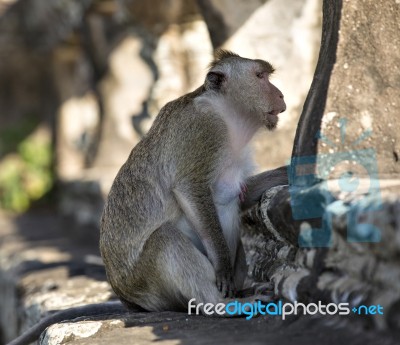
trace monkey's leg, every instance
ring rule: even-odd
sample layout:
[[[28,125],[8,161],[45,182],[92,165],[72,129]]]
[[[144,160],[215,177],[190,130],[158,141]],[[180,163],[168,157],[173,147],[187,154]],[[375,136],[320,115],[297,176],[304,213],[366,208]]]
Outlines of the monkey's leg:
[[[176,310],[181,311],[187,310],[189,300],[194,298],[196,304],[201,303],[228,303],[234,299],[223,298],[217,287],[214,268],[206,256],[200,252],[192,242],[178,229],[171,224],[165,224],[151,235],[146,243],[138,263],[141,272],[133,272],[134,282],[128,286],[132,289],[128,292],[133,298],[133,302],[150,311]],[[256,296],[244,299],[236,299],[242,303],[255,301]],[[243,280],[243,273],[237,277]]]
[[[216,279],[213,266],[205,255],[200,252],[187,236],[169,222],[153,232],[146,242],[138,261],[132,273],[132,281],[125,284],[124,298],[150,311],[176,310],[181,311],[187,310],[187,304],[190,299],[194,298],[198,301],[202,302],[206,301],[216,303],[221,299],[221,295],[216,286]]]

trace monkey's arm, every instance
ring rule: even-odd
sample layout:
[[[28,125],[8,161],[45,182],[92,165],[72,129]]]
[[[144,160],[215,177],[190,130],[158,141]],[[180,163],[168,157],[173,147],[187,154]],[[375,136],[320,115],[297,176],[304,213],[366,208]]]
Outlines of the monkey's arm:
[[[264,172],[251,177],[246,180],[246,184],[247,190],[244,196],[244,200],[241,204],[241,210],[243,211],[249,208],[258,202],[264,192],[273,187],[280,185],[288,185],[288,177],[287,173],[288,169],[288,166],[283,166],[276,169]]]
[[[93,316],[105,314],[120,313],[126,312],[126,309],[120,301],[114,301],[110,302],[107,302],[76,307],[63,310],[57,312],[44,318],[34,326],[29,329],[21,335],[6,345],[27,345],[37,340],[43,331],[48,327],[62,321],[71,321],[76,318],[79,317]]]
[[[220,224],[210,188],[207,185],[191,183],[184,187],[174,189],[174,194],[181,209],[199,236],[206,251],[207,255],[215,270],[217,287],[221,292],[224,297],[233,297],[235,293],[235,287],[233,275],[233,269],[230,260],[230,253]]]

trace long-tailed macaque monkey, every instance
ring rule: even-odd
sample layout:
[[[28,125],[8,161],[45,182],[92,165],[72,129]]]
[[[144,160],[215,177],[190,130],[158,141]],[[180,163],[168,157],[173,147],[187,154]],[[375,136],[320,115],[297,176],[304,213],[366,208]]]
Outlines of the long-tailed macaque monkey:
[[[240,237],[240,206],[248,207],[258,200],[265,190],[275,185],[287,183],[286,167],[249,178],[253,166],[249,143],[256,131],[264,126],[271,131],[278,124],[278,115],[286,109],[283,93],[268,80],[274,69],[269,62],[243,58],[229,51],[219,50],[211,65],[204,84],[194,91],[166,104],[161,110],[148,133],[135,147],[116,177],[108,197],[101,220],[100,248],[109,281],[115,292],[124,303],[152,311],[173,310],[186,310],[188,301],[194,297],[198,303],[218,303],[235,296],[237,289],[241,289],[247,272],[243,248]]]

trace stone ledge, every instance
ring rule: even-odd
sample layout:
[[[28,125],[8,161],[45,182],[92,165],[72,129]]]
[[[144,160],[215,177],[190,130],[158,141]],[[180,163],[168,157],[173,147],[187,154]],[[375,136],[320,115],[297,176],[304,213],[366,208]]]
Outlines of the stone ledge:
[[[0,312],[1,332],[3,341],[9,341],[19,333],[30,327],[49,311],[69,308],[75,306],[106,301],[114,295],[106,281],[104,270],[95,245],[77,245],[68,238],[68,232],[70,225],[65,219],[55,216],[48,212],[42,212],[38,214],[29,214],[17,217],[0,214]]]
[[[49,311],[108,300],[113,296],[102,269],[96,262],[97,249],[92,246],[86,246],[72,242],[66,236],[68,228],[64,230],[63,219],[49,213],[39,213],[18,217],[0,216],[0,303],[1,332],[5,342],[14,338],[17,334],[36,322]],[[292,318],[282,321],[279,317],[263,316],[247,320],[243,318],[206,318],[202,316],[190,316],[185,313],[164,312],[158,313],[136,312],[86,318],[84,317],[51,326],[43,333],[39,343],[43,345],[82,344],[117,345],[132,344],[213,344],[218,343],[241,344],[263,344],[267,343],[285,345],[293,344],[300,345],[309,343],[311,339],[316,343],[375,344],[378,336],[381,344],[393,344],[391,336],[377,331],[372,334],[359,327],[343,327],[337,319],[308,317]]]
[[[274,284],[276,295],[289,300],[312,303],[320,300],[330,303],[348,302],[352,308],[361,305],[381,305],[384,309],[384,315],[358,317],[365,327],[383,330],[389,334],[400,333],[400,263],[399,259],[400,247],[400,180],[380,180],[380,190],[372,189],[366,194],[346,193],[330,188],[335,184],[323,183],[300,189],[284,186],[276,187],[265,194],[259,208],[246,216],[247,231],[245,237],[245,246],[249,255],[250,267],[253,277],[259,281],[269,280]],[[349,317],[346,321],[351,328],[353,318]],[[301,243],[299,235],[303,234]],[[295,211],[297,218],[293,219]]]

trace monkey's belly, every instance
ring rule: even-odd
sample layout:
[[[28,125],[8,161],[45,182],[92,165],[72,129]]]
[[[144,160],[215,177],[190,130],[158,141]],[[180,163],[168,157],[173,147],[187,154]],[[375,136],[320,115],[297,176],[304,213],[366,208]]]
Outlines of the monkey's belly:
[[[228,247],[230,251],[232,264],[234,264],[238,242],[240,237],[240,225],[239,196],[241,192],[241,187],[242,179],[240,178],[242,174],[241,171],[235,172],[227,170],[224,175],[215,185],[213,189],[214,190],[213,197],[217,211],[218,216]]]
[[[227,244],[230,251],[231,256],[232,266],[234,263],[237,250],[237,246],[240,236],[240,213],[238,205],[238,198],[237,196],[231,200],[231,202],[224,204],[219,204],[216,202],[217,213],[223,232]]]
[[[238,202],[238,200],[241,190],[240,186],[240,182],[234,183],[229,183],[221,181],[222,182],[218,182],[214,188],[214,193],[213,198],[216,204],[221,205],[228,205],[232,203],[233,202]]]

